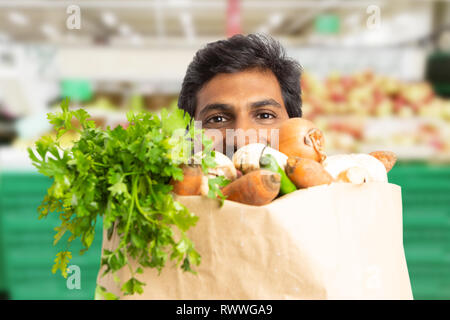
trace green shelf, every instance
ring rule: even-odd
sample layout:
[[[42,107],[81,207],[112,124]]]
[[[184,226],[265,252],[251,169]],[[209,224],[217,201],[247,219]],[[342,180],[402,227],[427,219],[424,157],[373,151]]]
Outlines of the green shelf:
[[[90,249],[81,256],[78,251],[83,247],[78,239],[71,244],[72,259],[69,265],[77,265],[80,269],[80,289],[69,289],[67,282],[70,278],[70,273],[68,279],[63,278],[59,271],[55,275],[51,272],[54,261],[58,252],[65,249],[65,237],[55,246],[53,246],[54,228],[60,224],[57,214],[50,213],[46,218],[39,220],[37,210],[47,190],[51,185],[51,180],[35,172],[2,172],[0,177],[0,252],[2,267],[0,277],[3,281],[1,289],[7,292],[7,296],[11,299],[55,299],[59,300],[74,299],[94,299],[97,276],[100,264],[102,237],[102,222],[96,224],[96,237]]]
[[[422,163],[398,163],[389,173],[389,182],[402,186],[404,242],[405,254],[408,265],[412,288],[415,299],[450,299],[450,165],[437,165]]]

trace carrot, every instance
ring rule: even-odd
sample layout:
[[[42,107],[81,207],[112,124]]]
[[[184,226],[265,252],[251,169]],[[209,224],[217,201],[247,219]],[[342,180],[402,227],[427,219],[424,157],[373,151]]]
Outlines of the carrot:
[[[278,164],[275,158],[270,154],[268,154],[261,157],[259,163],[260,161],[260,167],[271,171],[280,174],[281,179],[280,182],[280,195],[288,194],[289,193],[297,190],[295,185],[290,181],[285,172]]]
[[[195,166],[183,165],[181,167],[183,170],[183,176],[184,174],[183,180],[179,181],[177,180],[173,180],[169,183],[173,186],[173,192],[178,195],[202,195],[202,185],[203,175],[200,165]]]
[[[386,172],[389,172],[395,164],[397,160],[395,153],[388,151],[375,151],[368,154],[378,159],[381,163],[382,162],[386,169]]]
[[[319,185],[326,184],[330,184],[333,180],[332,176],[328,173],[320,163],[311,159],[296,157],[291,157],[287,159],[286,172],[290,180],[295,184],[297,188],[306,188]]]
[[[271,171],[259,169],[250,172],[244,175],[223,188],[222,191],[227,200],[235,201],[240,203],[257,206],[268,204],[277,196],[280,190],[280,175]]]

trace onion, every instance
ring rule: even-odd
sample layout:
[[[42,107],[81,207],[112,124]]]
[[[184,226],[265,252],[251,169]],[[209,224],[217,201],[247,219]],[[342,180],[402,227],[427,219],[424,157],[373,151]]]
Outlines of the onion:
[[[321,162],[325,160],[326,156],[324,149],[324,137],[322,131],[317,128],[311,121],[301,118],[292,118],[287,120],[281,125],[279,133],[279,151],[288,156],[289,157],[295,157],[306,158]]]

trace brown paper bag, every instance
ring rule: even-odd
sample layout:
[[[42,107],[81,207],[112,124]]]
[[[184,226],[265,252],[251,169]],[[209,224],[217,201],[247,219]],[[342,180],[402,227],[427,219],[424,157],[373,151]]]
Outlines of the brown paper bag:
[[[170,262],[158,277],[156,270],[147,269],[137,278],[147,284],[142,295],[123,296],[111,273],[102,277],[103,268],[99,271],[97,283],[124,299],[413,299],[403,246],[401,189],[397,185],[373,182],[360,185],[337,183],[300,190],[284,196],[265,206],[255,207],[228,201],[220,209],[217,201],[198,196],[176,197],[179,201],[200,217],[197,225],[189,230],[188,234],[202,258],[200,266],[196,267],[197,275],[182,271]],[[115,233],[109,242],[104,234],[103,248],[113,249],[119,239]],[[123,268],[117,273],[122,282],[129,278],[129,268]]]

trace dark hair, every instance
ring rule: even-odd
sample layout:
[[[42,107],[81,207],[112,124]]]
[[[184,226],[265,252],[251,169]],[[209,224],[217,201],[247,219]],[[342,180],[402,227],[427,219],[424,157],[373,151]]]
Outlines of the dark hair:
[[[178,103],[178,107],[186,111],[192,117],[194,116],[197,102],[196,96],[199,90],[210,80],[216,75],[220,73],[233,73],[242,71],[252,68],[259,68],[262,70],[270,70],[276,77],[280,85],[285,106],[289,117],[302,117],[301,104],[301,94],[300,83],[301,67],[299,63],[294,60],[287,57],[284,49],[279,42],[268,36],[259,34],[251,34],[249,35],[236,35],[228,39],[214,42],[208,44],[197,52],[189,66],[183,81]]]

